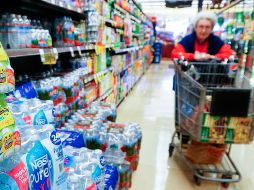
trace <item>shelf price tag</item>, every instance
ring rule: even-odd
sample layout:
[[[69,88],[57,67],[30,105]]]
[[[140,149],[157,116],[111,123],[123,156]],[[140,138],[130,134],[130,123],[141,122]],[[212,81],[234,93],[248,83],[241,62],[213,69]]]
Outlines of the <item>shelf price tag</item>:
[[[58,57],[58,52],[56,48],[54,48],[52,49],[56,59],[58,59],[59,55]]]
[[[44,50],[43,49],[39,49],[39,50],[41,61],[43,64],[45,61],[45,57]]]
[[[39,49],[39,51],[42,63],[45,65],[51,65],[56,64],[56,62],[57,60],[55,55],[52,49],[50,50],[48,51],[50,52],[45,53],[43,49]]]
[[[80,56],[84,55],[82,54],[80,46],[77,46],[77,49]]]
[[[76,57],[75,56],[74,52],[73,47],[69,47],[70,52],[72,57]]]

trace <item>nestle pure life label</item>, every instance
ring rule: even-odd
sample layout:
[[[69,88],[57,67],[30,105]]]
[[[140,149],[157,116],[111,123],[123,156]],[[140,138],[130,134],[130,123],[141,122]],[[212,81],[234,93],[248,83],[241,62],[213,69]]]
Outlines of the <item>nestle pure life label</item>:
[[[30,185],[30,189],[33,190],[53,190],[52,188],[54,172],[52,163],[52,159],[50,154],[47,150],[41,143],[40,141],[36,141],[32,149],[26,154],[22,156],[22,161],[26,164],[28,171]]]
[[[49,138],[42,140],[42,144],[46,147],[51,156],[52,160],[52,165],[54,169],[54,174],[52,184],[53,190],[63,190],[67,189],[67,181],[66,183],[67,178],[66,174],[64,170],[64,160],[63,149],[62,144],[60,139],[57,135],[56,131],[52,131]]]

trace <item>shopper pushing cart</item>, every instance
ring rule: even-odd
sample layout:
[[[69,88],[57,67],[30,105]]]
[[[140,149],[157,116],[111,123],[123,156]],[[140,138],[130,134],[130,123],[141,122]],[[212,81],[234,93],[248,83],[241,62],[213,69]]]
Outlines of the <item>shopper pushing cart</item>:
[[[209,13],[199,13],[195,22],[195,32],[184,38],[176,47],[171,56],[178,59],[175,63],[175,69],[176,113],[176,130],[172,138],[169,149],[169,155],[172,156],[175,147],[180,154],[194,172],[194,179],[199,186],[202,180],[207,180],[221,182],[226,187],[232,182],[238,182],[242,179],[239,171],[230,156],[231,144],[238,143],[246,144],[253,140],[254,116],[254,91],[248,79],[237,72],[237,63],[232,59],[224,61],[213,61],[216,59],[224,60],[233,54],[231,48],[211,33],[216,17]],[[180,140],[180,143],[175,143],[177,135]],[[189,62],[194,60],[199,62]]]

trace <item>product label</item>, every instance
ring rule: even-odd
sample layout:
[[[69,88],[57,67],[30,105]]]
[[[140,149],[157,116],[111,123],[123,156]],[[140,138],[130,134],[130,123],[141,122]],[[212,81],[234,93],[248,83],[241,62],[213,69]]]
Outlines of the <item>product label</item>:
[[[46,124],[48,124],[48,122],[45,114],[43,110],[41,110],[37,112],[34,116],[33,121],[33,125],[42,126]]]
[[[8,61],[8,57],[0,41],[0,61]]]
[[[101,156],[100,159],[100,164],[103,168],[105,166],[106,162],[104,156]]]
[[[203,118],[203,122],[201,123],[205,126],[209,127],[224,126],[228,126],[229,122],[229,117],[212,116],[208,113],[204,113]]]
[[[67,177],[64,171],[64,157],[63,150],[60,138],[57,135],[56,131],[52,131],[50,137],[51,138],[47,138],[42,141],[43,145],[46,147],[50,154],[52,159],[52,164],[54,172],[52,184],[53,185],[52,189],[66,189],[66,185],[67,185],[66,181],[66,177]]]
[[[15,152],[19,150],[20,150],[21,146],[21,139],[20,132],[19,131],[15,131],[13,134],[14,146],[14,150]]]
[[[16,167],[11,170],[12,171],[7,172],[9,176],[13,178],[16,182],[17,186],[18,186],[19,190],[27,190],[29,186],[28,170],[27,169],[23,162],[20,162]]]
[[[97,188],[96,187],[96,183],[92,183],[90,186],[85,188],[85,190],[96,190]]]
[[[26,116],[22,118],[26,124],[32,124],[32,119],[30,115],[29,115],[27,116]]]
[[[234,141],[234,129],[230,128],[227,128],[226,131],[226,143],[233,143]]]
[[[33,190],[51,190],[54,173],[54,172],[52,164],[52,159],[48,151],[42,145],[39,141],[37,141],[34,146],[29,152],[26,156],[26,162],[28,170],[30,183],[30,189]]]
[[[14,119],[11,113],[11,112],[8,107],[0,107],[0,131],[7,126],[14,126]]]
[[[92,180],[97,183],[95,184],[98,186],[100,186],[100,184],[102,181],[102,172],[99,166],[97,165],[94,170],[92,174]]]
[[[6,71],[7,75],[8,83],[13,85],[14,88],[15,83],[15,79],[13,70],[11,69],[7,69]]]
[[[208,127],[204,127],[203,125],[201,132],[201,138],[202,142],[208,142],[209,140],[209,131],[210,131]]]
[[[6,84],[7,82],[7,77],[6,70],[5,66],[0,65],[0,84]]]
[[[61,144],[61,140],[60,139],[57,135],[56,131],[53,131],[51,134],[50,138],[51,142],[55,145],[60,145]]]

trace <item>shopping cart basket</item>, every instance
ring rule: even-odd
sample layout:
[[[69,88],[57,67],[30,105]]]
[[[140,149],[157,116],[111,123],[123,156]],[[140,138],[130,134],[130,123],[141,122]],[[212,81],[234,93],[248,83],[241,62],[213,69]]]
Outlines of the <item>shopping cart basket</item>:
[[[239,171],[230,156],[231,144],[247,144],[253,140],[254,128],[254,90],[249,81],[249,79],[237,72],[237,65],[233,63],[227,64],[212,62],[196,62],[180,65],[176,62],[174,63],[175,69],[176,112],[176,129],[169,147],[169,156],[171,157],[175,148],[176,148],[189,167],[193,170],[195,182],[200,186],[201,180],[221,182],[225,188],[232,182],[238,182],[242,179]],[[212,143],[220,145],[225,145],[226,149],[220,162],[211,164],[196,164],[186,157],[188,147],[192,147],[190,142],[194,140],[198,142]],[[176,143],[176,136],[180,138],[180,142]]]

